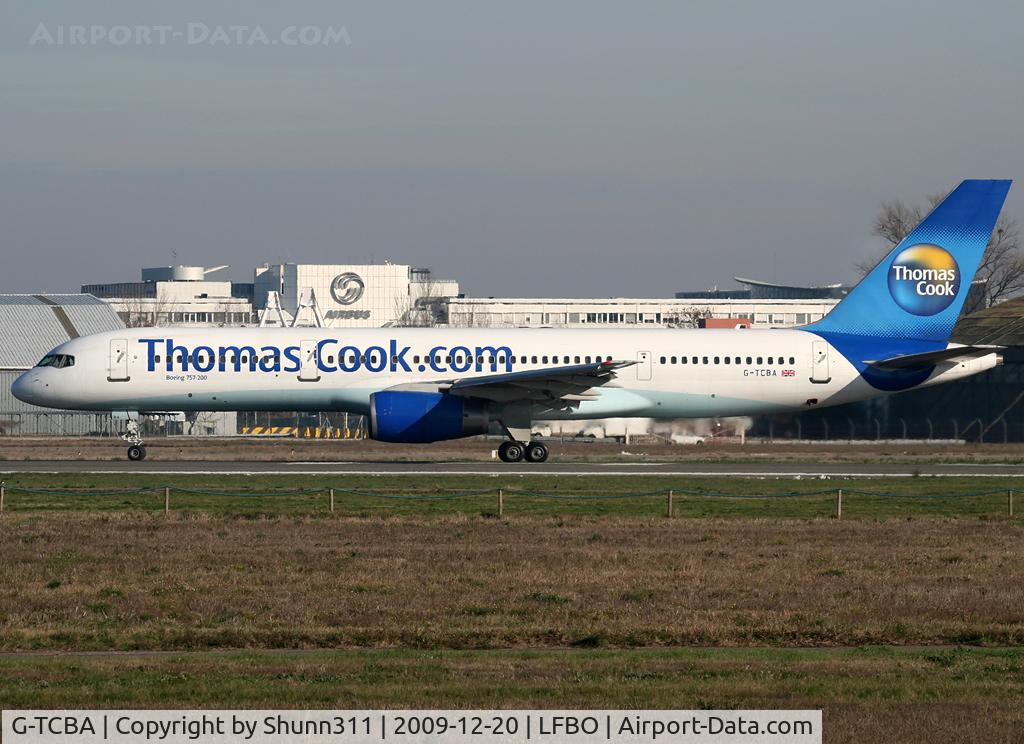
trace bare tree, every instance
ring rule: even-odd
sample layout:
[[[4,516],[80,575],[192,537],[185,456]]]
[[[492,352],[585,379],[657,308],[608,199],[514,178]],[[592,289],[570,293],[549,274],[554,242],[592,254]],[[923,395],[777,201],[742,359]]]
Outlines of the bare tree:
[[[672,314],[665,317],[665,324],[668,327],[679,328],[697,328],[702,320],[712,317],[713,312],[710,306],[701,306],[691,305],[689,306],[681,307]]]
[[[438,288],[432,276],[428,274],[426,280],[410,283],[408,296],[402,297],[395,297],[394,314],[396,319],[391,325],[398,327],[433,327],[437,325],[439,312],[437,305],[443,299],[436,295]]]
[[[998,219],[975,278],[984,284],[970,293],[964,308],[964,314],[991,306],[1020,293],[1024,288],[1024,256],[1021,249],[1021,232],[1017,220],[1003,214]],[[923,206],[908,204],[899,199],[883,202],[872,228],[872,234],[883,239],[889,244],[883,253],[871,259],[858,262],[854,264],[862,276],[871,271],[893,247],[899,243],[923,218],[928,210],[936,206],[945,196],[941,194],[934,194],[927,197],[929,206],[927,211]]]

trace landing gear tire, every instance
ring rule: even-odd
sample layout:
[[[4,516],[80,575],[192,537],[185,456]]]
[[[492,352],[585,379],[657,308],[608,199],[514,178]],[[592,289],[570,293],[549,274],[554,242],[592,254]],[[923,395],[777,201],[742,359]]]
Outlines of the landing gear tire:
[[[545,445],[539,442],[531,442],[526,446],[525,453],[525,458],[527,462],[534,463],[543,463],[548,459],[549,451]]]
[[[146,448],[140,445],[133,445],[128,447],[127,452],[128,459],[132,461],[140,461],[145,459],[146,455]]]
[[[525,448],[522,443],[515,441],[505,441],[498,447],[498,456],[503,462],[510,463],[520,462],[524,458]]]

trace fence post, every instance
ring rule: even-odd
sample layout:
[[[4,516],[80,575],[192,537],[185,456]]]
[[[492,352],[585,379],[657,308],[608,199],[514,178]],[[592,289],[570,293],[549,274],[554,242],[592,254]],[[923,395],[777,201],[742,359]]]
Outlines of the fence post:
[[[1007,501],[1008,515],[1011,519],[1013,516],[1013,490],[1011,489],[1007,491]]]
[[[836,513],[836,519],[841,521],[842,517],[842,511],[843,491],[841,488],[837,490]]]
[[[164,487],[164,494],[165,498],[164,500],[165,514],[169,514],[170,498],[170,487]]]
[[[4,507],[6,488],[5,483],[0,482],[0,513],[4,512]]]
[[[335,491],[332,487],[329,491],[330,507],[330,512],[333,513],[335,512]]]
[[[673,518],[673,503],[674,493],[673,489],[669,489],[667,495],[667,505],[666,518]]]
[[[499,488],[498,491],[498,517],[499,519],[503,518],[504,506],[503,489]]]

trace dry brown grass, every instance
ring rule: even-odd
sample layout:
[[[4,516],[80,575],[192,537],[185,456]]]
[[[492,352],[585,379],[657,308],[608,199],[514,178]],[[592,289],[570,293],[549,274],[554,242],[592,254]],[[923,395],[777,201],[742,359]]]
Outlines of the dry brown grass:
[[[1017,645],[1024,641],[1024,526],[1007,522],[934,520],[870,522],[522,518],[507,522],[478,518],[422,519],[234,518],[68,513],[55,515],[6,514],[0,522],[0,648],[371,647],[479,648],[541,646],[818,645],[970,643]]]

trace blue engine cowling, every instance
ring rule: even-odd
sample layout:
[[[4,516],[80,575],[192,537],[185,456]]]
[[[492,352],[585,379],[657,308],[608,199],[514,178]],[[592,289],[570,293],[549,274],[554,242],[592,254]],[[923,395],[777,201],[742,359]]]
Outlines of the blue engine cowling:
[[[488,433],[489,419],[481,401],[441,393],[408,391],[380,391],[370,395],[370,437],[376,440],[397,443],[423,443],[454,439]]]

